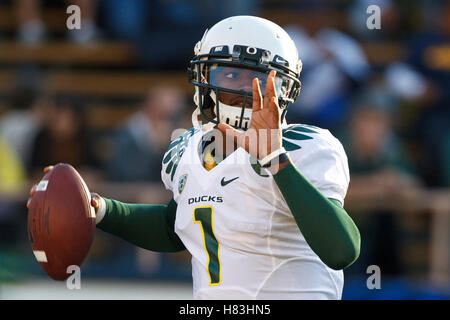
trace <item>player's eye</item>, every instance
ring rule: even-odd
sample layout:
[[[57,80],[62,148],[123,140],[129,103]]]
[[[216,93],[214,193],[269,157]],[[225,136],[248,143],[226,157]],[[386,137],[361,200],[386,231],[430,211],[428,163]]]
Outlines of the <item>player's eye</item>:
[[[227,79],[231,79],[232,80],[237,78],[238,77],[238,73],[236,72],[227,72],[229,73],[225,74],[225,76]]]

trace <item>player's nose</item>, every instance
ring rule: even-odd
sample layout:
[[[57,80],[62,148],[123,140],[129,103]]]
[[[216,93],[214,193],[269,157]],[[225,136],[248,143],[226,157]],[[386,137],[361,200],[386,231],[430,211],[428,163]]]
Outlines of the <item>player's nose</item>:
[[[241,90],[245,91],[246,92],[252,92],[252,79],[248,79],[247,81],[243,82],[243,84],[241,86]]]
[[[241,90],[249,92],[252,92],[252,83],[254,76],[253,77],[251,73],[247,74],[243,74],[240,78],[240,86]]]

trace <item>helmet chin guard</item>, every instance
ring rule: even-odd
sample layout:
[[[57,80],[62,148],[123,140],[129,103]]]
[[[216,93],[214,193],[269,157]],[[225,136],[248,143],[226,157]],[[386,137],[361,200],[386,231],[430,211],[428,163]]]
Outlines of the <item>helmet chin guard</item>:
[[[245,107],[246,103],[247,96],[244,97],[243,107],[228,105],[220,101],[217,97],[214,91],[211,91],[210,95],[213,101],[217,101],[216,104],[216,115],[217,113],[217,109],[221,108],[220,109],[220,113],[219,122],[224,123],[231,125],[236,128],[240,128],[246,130],[250,126],[250,122],[252,113],[252,109]]]

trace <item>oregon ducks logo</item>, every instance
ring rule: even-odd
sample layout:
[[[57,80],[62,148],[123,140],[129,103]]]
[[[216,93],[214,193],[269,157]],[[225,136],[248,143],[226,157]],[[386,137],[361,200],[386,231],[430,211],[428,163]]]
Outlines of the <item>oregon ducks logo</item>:
[[[187,176],[189,175],[185,174],[181,176],[179,180],[178,187],[179,194],[181,194],[186,184],[187,178]]]

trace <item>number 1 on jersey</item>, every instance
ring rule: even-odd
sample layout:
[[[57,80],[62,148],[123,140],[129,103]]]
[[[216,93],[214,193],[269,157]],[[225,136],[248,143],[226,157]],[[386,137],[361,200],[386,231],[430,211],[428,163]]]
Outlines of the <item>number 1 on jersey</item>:
[[[206,250],[208,258],[207,266],[210,279],[210,285],[216,285],[220,284],[221,278],[221,269],[219,255],[220,245],[217,240],[214,234],[213,229],[213,208],[210,206],[202,206],[194,208],[194,223],[200,223],[203,237],[204,246]]]

